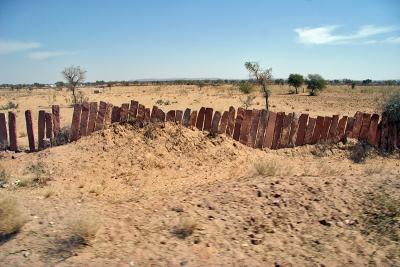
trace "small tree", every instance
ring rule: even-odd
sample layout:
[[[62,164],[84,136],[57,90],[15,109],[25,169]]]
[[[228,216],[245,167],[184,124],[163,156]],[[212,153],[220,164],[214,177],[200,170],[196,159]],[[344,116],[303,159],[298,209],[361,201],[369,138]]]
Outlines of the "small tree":
[[[298,74],[290,74],[288,79],[288,83],[289,85],[294,87],[295,89],[295,93],[298,94],[298,88],[302,86],[304,82],[304,79],[302,75]]]
[[[313,96],[317,95],[318,91],[322,91],[326,86],[326,82],[322,77],[321,75],[317,74],[309,74],[307,79],[306,81],[307,87],[310,91],[310,95]]]
[[[77,67],[73,66],[72,66],[65,68],[62,72],[63,75],[68,84],[69,89],[72,93],[73,100],[73,104],[77,104],[76,88],[78,84],[84,81],[86,77],[86,71],[78,66]]]
[[[60,88],[64,87],[64,82],[60,81],[56,82],[55,84],[58,89],[62,89]]]
[[[240,91],[245,94],[249,94],[253,92],[254,90],[254,85],[248,82],[244,81],[240,81],[239,85],[238,86],[239,91]]]
[[[250,77],[256,80],[256,81],[260,86],[265,98],[265,102],[266,110],[270,109],[269,108],[269,97],[271,93],[270,89],[268,89],[268,83],[269,85],[272,81],[272,68],[266,69],[265,70],[260,68],[259,64],[256,62],[246,62],[245,65],[246,69],[249,71]]]

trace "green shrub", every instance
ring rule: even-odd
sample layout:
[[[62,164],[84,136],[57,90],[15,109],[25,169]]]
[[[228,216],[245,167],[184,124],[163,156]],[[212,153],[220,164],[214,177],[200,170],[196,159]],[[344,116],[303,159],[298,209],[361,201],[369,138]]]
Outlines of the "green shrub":
[[[399,125],[400,125],[400,92],[398,92],[387,99],[383,105],[383,111],[387,114],[389,122]]]
[[[240,91],[245,94],[249,94],[253,92],[254,90],[254,86],[251,84],[247,82],[243,81],[241,81],[238,86],[239,91]]]

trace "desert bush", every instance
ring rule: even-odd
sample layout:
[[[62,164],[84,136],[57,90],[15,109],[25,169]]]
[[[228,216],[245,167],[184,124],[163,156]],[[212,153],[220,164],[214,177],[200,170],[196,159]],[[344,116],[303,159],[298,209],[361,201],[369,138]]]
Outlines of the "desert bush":
[[[261,160],[253,164],[256,171],[259,175],[269,176],[273,176],[277,173],[278,169],[278,167],[275,161],[271,161]]]
[[[400,125],[400,92],[397,92],[389,97],[384,103],[383,106],[383,111],[387,114],[389,122],[398,125]]]
[[[99,219],[95,215],[88,213],[81,213],[74,216],[68,223],[69,234],[71,238],[76,241],[81,244],[86,244],[84,245],[90,244],[90,241],[95,237],[98,230],[100,226]]]
[[[173,228],[171,232],[173,234],[177,237],[181,239],[184,239],[188,237],[193,234],[195,229],[196,229],[196,223],[188,219],[185,219],[178,225]]]
[[[53,141],[53,145],[60,146],[58,145],[63,145],[69,143],[70,133],[70,127],[68,126],[64,126],[66,127],[61,128],[60,132],[54,137]]]
[[[1,167],[0,168],[0,187],[4,184],[8,183],[9,176],[7,172]]]
[[[309,94],[312,96],[314,96],[318,94],[318,92],[323,90],[326,86],[326,82],[322,77],[321,75],[317,74],[309,74],[306,81],[307,87],[310,91]]]
[[[368,155],[370,148],[366,143],[362,142],[359,142],[350,148],[350,159],[355,163],[364,163]]]
[[[46,167],[43,162],[38,162],[38,163],[28,166],[26,170],[26,173],[33,176],[29,176],[29,178],[24,178],[20,180],[19,185],[20,186],[41,186],[46,185],[50,178],[49,172],[47,171]]]
[[[290,90],[289,93],[294,93],[298,94],[298,88],[302,86],[304,82],[304,79],[302,75],[298,74],[290,74],[288,78],[288,84],[296,89],[295,90],[295,91]]]
[[[245,99],[240,99],[240,100],[242,104],[243,108],[247,109],[253,105],[254,103],[254,99],[257,97],[253,95],[247,95]]]
[[[21,211],[15,198],[7,195],[0,194],[0,240],[11,234],[19,232],[22,227],[27,221],[25,215]]]
[[[253,92],[254,90],[254,85],[251,84],[251,83],[243,81],[241,81],[238,86],[239,91],[245,94],[249,94]]]
[[[3,105],[0,106],[0,110],[6,110],[13,109],[17,109],[19,105],[11,101],[10,100],[7,104]]]

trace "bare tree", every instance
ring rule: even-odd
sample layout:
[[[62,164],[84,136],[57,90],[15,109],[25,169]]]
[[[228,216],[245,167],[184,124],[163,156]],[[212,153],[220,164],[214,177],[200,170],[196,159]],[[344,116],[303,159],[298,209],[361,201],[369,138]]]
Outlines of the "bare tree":
[[[78,65],[77,67],[73,66],[72,66],[65,68],[62,72],[62,74],[67,82],[69,90],[72,92],[73,100],[73,104],[77,104],[76,90],[76,86],[77,88],[78,84],[84,81],[86,77],[86,70],[82,69]]]
[[[272,81],[272,68],[265,69],[265,70],[260,68],[259,64],[256,62],[246,62],[245,65],[246,68],[249,72],[251,78],[255,79],[257,83],[261,86],[261,89],[264,95],[265,99],[266,110],[270,109],[269,108],[269,97],[271,93],[270,89],[268,89],[268,83],[269,85]]]

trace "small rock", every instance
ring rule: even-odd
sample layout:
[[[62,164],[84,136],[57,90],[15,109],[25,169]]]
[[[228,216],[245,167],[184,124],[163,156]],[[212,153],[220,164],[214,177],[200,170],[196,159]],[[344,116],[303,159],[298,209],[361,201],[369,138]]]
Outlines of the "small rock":
[[[262,197],[262,192],[258,190],[257,193],[257,197]]]
[[[180,263],[181,266],[186,266],[188,262],[189,261],[185,260],[181,262]]]
[[[318,222],[321,224],[325,226],[331,226],[331,223],[324,219],[322,219]]]
[[[129,266],[135,266],[135,264],[132,260],[130,263],[129,261]]]
[[[24,257],[26,257],[30,256],[30,252],[28,251],[24,251],[23,254]]]

